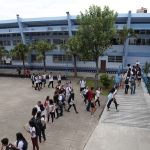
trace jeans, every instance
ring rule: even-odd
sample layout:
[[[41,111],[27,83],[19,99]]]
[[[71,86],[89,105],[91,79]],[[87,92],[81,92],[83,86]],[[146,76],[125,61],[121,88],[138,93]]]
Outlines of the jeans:
[[[127,83],[125,86],[125,94],[128,94],[129,85]]]
[[[131,95],[134,94],[135,94],[136,85],[134,84],[135,85],[131,85]]]

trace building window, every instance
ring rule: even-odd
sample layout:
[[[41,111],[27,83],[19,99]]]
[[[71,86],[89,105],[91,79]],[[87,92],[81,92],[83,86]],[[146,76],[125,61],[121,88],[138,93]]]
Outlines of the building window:
[[[63,44],[64,42],[64,40],[62,39],[53,39],[53,44]]]
[[[72,60],[72,56],[66,55],[53,55],[53,62],[56,63],[62,63],[71,62]]]
[[[108,56],[108,62],[122,62],[122,56]]]
[[[20,43],[21,43],[21,40],[13,40],[13,45],[15,46]]]
[[[88,58],[78,57],[78,59],[76,60],[81,61],[85,61],[83,62],[88,61],[95,61],[95,59],[93,58]]]

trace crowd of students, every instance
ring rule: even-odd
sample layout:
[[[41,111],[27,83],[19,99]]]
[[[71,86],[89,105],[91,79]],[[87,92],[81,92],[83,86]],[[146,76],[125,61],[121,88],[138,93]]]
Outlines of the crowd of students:
[[[115,85],[110,91],[108,95],[108,99],[107,108],[108,112],[110,110],[110,106],[112,102],[114,102],[116,110],[118,111],[118,106],[119,104],[117,102],[116,97],[115,97],[119,88],[125,89],[124,90],[125,95],[127,95],[129,91],[130,88],[130,94],[133,95],[136,93],[136,87],[137,85],[140,86],[142,75],[141,70],[140,63],[137,61],[135,65],[131,66],[129,63],[128,67],[127,71],[126,71],[121,74],[117,73],[115,76]]]
[[[79,113],[76,105],[75,95],[73,87],[71,81],[66,81],[66,83],[62,85],[62,78],[60,72],[57,76],[57,85],[55,84],[54,86],[54,77],[52,71],[49,75],[45,74],[32,74],[31,76],[32,86],[34,89],[39,91],[45,87],[52,88],[54,88],[54,92],[53,96],[47,96],[43,102],[39,101],[37,103],[33,108],[32,111],[32,116],[28,123],[28,126],[25,126],[25,130],[30,134],[33,147],[33,150],[39,150],[39,143],[46,141],[46,124],[51,122],[52,123],[57,119],[63,116],[65,111],[65,113],[70,112],[71,108],[73,107],[76,114],[78,114]],[[131,67],[129,64],[127,71],[122,73],[121,75],[117,74],[115,77],[115,85],[110,91],[108,95],[107,111],[111,109],[110,108],[112,101],[115,105],[116,110],[118,111],[118,105],[115,95],[117,94],[118,88],[124,88],[125,90],[125,94],[128,94],[128,90],[131,89],[131,94],[135,94],[136,86],[136,85],[140,86],[141,76],[141,69],[139,64],[135,64],[137,65]],[[88,87],[85,80],[81,79],[79,83],[80,85],[80,93],[83,99],[83,103],[85,104],[85,110],[93,115],[97,108],[101,106],[101,102],[102,88],[93,89],[95,88],[93,87]],[[12,150],[8,147],[12,147],[17,150],[23,150],[27,149],[27,141],[22,134],[23,133],[17,133],[16,136],[16,140],[15,144],[10,144],[8,138],[5,138],[1,140],[2,146],[1,150],[5,150],[4,147],[6,147],[6,150]]]

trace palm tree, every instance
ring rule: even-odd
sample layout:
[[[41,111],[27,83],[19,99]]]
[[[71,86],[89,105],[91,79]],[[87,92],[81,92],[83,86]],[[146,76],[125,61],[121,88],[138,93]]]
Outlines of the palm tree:
[[[40,60],[43,60],[44,71],[46,71],[46,61],[45,63],[46,57],[46,52],[50,51],[56,48],[56,46],[52,44],[51,44],[45,40],[42,40],[38,41],[34,43],[31,45],[31,49],[35,50],[37,54],[37,58]]]
[[[73,56],[74,71],[74,77],[77,77],[77,57],[79,56],[81,48],[79,41],[77,36],[72,36],[74,37],[70,37],[67,42],[67,43],[62,45],[61,47],[66,50],[66,54]]]
[[[127,39],[129,39],[131,37],[136,37],[136,36],[133,29],[131,28],[127,28],[127,26],[123,26],[123,29],[118,32],[119,34],[120,43],[123,44],[123,55],[124,59],[123,57],[122,70],[127,64],[126,65],[127,60],[127,56],[126,45]]]
[[[29,51],[29,49],[27,45],[20,43],[16,45],[14,49],[11,50],[11,55],[17,57],[19,57],[22,61],[23,67],[25,70],[25,58],[27,54]]]

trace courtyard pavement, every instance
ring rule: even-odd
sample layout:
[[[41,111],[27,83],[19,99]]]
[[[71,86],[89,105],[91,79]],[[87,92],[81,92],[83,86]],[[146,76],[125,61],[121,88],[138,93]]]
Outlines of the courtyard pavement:
[[[29,150],[31,150],[31,144],[30,135],[24,130],[23,126],[28,122],[31,117],[31,109],[35,106],[36,102],[40,100],[43,102],[48,94],[52,99],[53,95],[54,89],[46,87],[39,92],[35,90],[31,87],[31,83],[30,79],[16,78],[0,77],[0,138],[8,137],[11,143],[15,143],[15,134],[18,132],[22,132],[27,139],[29,143]],[[85,111],[85,106],[82,98],[79,92],[79,85],[78,80],[72,79],[73,87],[75,91],[75,98],[76,104],[79,114],[76,114],[72,107],[70,112],[64,112],[64,116],[54,121],[54,123],[48,123],[46,131],[47,141],[40,144],[40,150],[83,150],[89,138],[98,124],[99,120],[99,114],[101,114],[106,102],[106,98],[102,96],[100,109],[98,106],[93,118],[89,112]]]
[[[97,127],[96,127],[87,144],[84,149],[85,150],[150,150],[150,95],[146,93],[146,91],[143,82],[140,87],[137,87],[136,94],[134,95],[129,95],[131,94],[126,95],[124,94],[124,90],[119,90],[117,95],[116,96],[117,101],[119,104],[119,112],[116,112],[114,105],[112,104],[110,111],[107,111],[106,107],[99,122]]]

